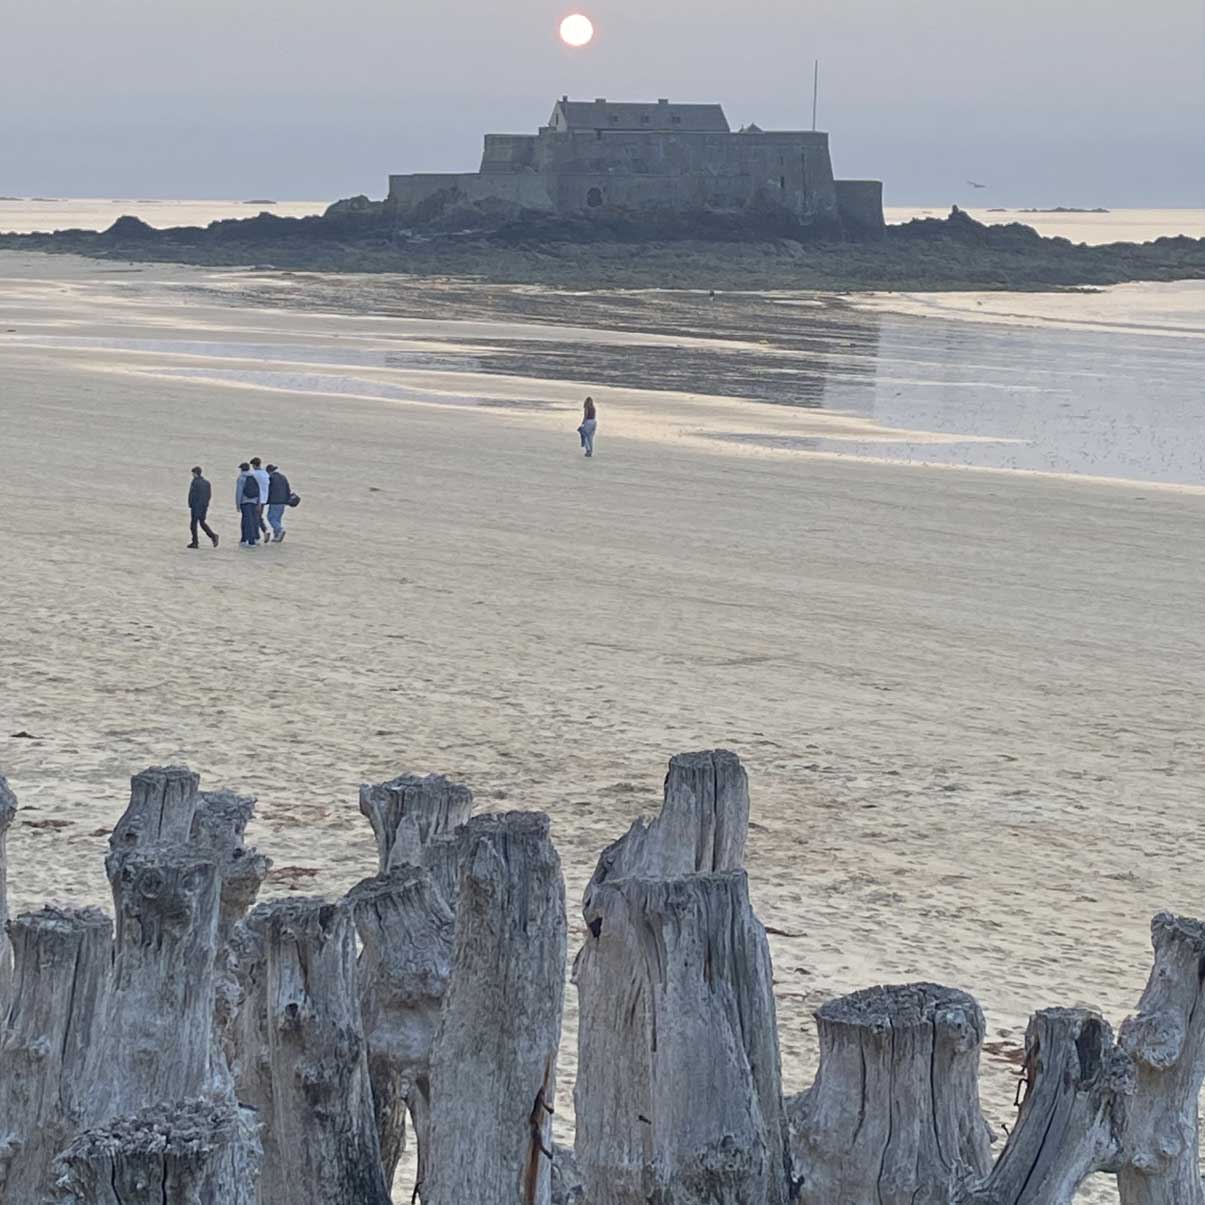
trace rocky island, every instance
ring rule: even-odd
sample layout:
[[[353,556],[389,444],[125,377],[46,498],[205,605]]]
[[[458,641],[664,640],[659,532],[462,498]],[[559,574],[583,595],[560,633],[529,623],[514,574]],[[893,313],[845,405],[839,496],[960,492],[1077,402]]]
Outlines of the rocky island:
[[[754,124],[732,131],[720,104],[576,102],[565,96],[536,134],[487,134],[477,172],[390,175],[387,197],[377,202],[363,195],[336,202],[322,216],[287,218],[264,212],[248,219],[215,221],[206,227],[153,228],[132,215],[120,218],[108,230],[0,235],[0,248],[66,252],[104,258],[319,271],[404,273],[586,288],[901,290],[1030,290],[1205,278],[1205,240],[1174,236],[1143,244],[1078,245],[1018,223],[985,226],[955,207],[947,218],[884,224],[880,181],[836,179],[826,132],[763,130]]]

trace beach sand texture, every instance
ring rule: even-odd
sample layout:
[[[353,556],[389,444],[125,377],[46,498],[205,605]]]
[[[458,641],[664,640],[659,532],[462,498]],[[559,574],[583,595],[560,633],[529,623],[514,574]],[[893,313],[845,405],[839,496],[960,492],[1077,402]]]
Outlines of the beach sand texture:
[[[750,773],[753,808],[748,863],[753,902],[772,935],[785,1087],[800,1091],[815,1073],[814,1009],[827,998],[875,983],[927,978],[973,992],[989,1019],[981,1094],[996,1135],[1013,1116],[1014,1063],[1030,1011],[1050,1005],[1096,1006],[1116,1024],[1134,1007],[1149,970],[1149,918],[1160,909],[1205,913],[1199,850],[1205,831],[1205,644],[1202,609],[1205,496],[1186,490],[777,454],[679,436],[675,396],[600,396],[598,455],[583,461],[573,433],[582,386],[479,381],[482,391],[542,401],[529,409],[322,396],[154,374],[161,356],[0,343],[0,681],[0,764],[23,804],[10,835],[10,884],[15,910],[53,899],[108,904],[102,857],[134,770],[177,760],[260,800],[249,838],[276,862],[265,893],[340,892],[376,869],[372,831],[357,810],[357,786],[405,771],[442,771],[471,785],[481,809],[545,809],[565,866],[575,949],[580,893],[602,847],[656,805],[669,754],[720,745],[739,752]],[[95,269],[70,260],[0,257],[0,333],[129,336],[132,314],[83,307],[71,282]],[[240,551],[232,495],[235,464],[256,452],[281,464],[303,497],[283,546]],[[227,332],[271,331],[274,338],[354,331],[344,318],[227,308]],[[188,467],[199,462],[211,479],[221,550],[186,551]],[[220,320],[183,295],[137,321],[181,340]],[[571,1119],[576,1007],[569,991],[558,1116]],[[29,302],[34,278],[61,282],[62,310]],[[784,429],[845,420],[782,410]],[[1115,1200],[1102,1178],[1082,1200]]]

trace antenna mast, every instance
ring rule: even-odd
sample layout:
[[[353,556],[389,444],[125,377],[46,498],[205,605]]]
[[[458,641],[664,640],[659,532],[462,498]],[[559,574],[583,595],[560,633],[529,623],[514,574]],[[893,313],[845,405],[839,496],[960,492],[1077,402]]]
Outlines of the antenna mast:
[[[817,125],[818,90],[819,68],[819,58],[814,61],[814,77],[813,100],[812,123],[812,132],[816,131]]]

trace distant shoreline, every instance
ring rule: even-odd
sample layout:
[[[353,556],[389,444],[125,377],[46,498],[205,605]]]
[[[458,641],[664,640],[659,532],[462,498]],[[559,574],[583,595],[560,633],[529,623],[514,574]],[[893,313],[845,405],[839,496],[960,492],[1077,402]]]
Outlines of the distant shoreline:
[[[1022,223],[984,224],[955,208],[947,218],[922,218],[887,227],[880,240],[828,241],[772,215],[701,214],[655,218],[618,215],[610,219],[551,219],[528,214],[491,224],[482,217],[473,228],[399,229],[379,212],[330,211],[324,216],[295,218],[266,213],[191,227],[153,228],[135,217],[122,217],[106,231],[65,230],[50,234],[0,234],[0,249],[69,253],[104,259],[339,273],[399,273],[417,276],[453,276],[494,282],[580,288],[779,289],[842,291],[1038,291],[1137,282],[1205,279],[1205,239],[1166,236],[1147,243],[1075,244],[1065,238],[1044,237]]]

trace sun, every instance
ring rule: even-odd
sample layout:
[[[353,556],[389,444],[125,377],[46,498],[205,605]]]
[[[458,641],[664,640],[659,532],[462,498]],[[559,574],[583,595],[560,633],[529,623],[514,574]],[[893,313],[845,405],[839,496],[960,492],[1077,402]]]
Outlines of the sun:
[[[563,42],[570,47],[579,48],[588,45],[594,37],[594,25],[588,17],[580,13],[575,13],[568,16],[560,23],[560,36]]]

